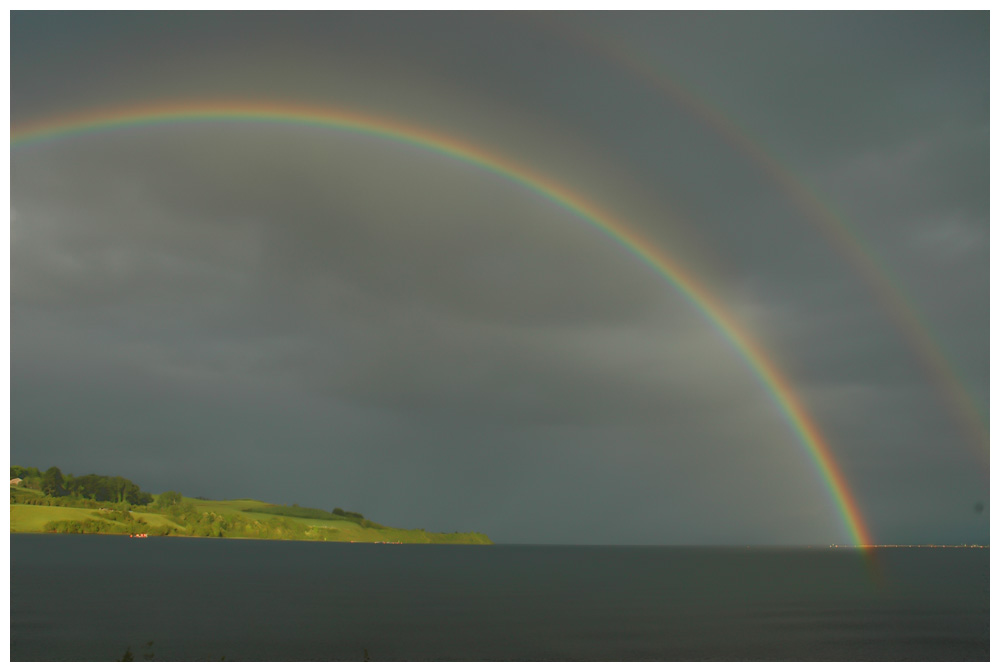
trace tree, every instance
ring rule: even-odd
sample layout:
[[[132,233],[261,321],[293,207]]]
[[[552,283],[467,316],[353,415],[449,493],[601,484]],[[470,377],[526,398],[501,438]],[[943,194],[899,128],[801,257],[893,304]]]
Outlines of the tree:
[[[127,488],[130,482],[122,477],[118,476],[114,476],[110,477],[106,477],[108,483],[108,487],[112,497],[109,501],[114,501],[120,503],[126,501],[126,494]]]
[[[360,520],[365,519],[363,515],[359,513],[350,511],[346,511],[339,507],[337,507],[332,510],[332,514],[339,516],[349,519],[353,519]]]
[[[31,467],[24,467],[15,465],[11,467],[11,479],[16,478],[23,478],[22,486],[36,489],[40,489],[41,473],[37,468]]]
[[[62,471],[57,467],[53,466],[48,469],[42,476],[42,491],[46,494],[52,496],[62,496],[66,491],[64,487]]]
[[[89,474],[72,479],[70,486],[75,493],[84,498],[93,499],[97,501],[112,501],[112,495],[110,491],[106,477],[101,476],[94,474]]]
[[[166,491],[157,496],[156,500],[156,505],[158,508],[165,509],[181,503],[182,499],[182,495],[180,492],[172,491]]]

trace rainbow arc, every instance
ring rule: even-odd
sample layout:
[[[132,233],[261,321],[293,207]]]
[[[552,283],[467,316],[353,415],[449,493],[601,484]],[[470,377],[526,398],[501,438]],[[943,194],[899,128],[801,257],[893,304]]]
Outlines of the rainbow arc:
[[[121,107],[49,119],[17,126],[11,133],[12,149],[66,137],[138,127],[217,121],[248,121],[266,124],[286,124],[352,132],[393,140],[473,165],[519,185],[570,212],[600,232],[667,281],[724,337],[750,368],[814,463],[853,545],[870,546],[873,542],[857,503],[829,445],[792,386],[771,357],[736,320],[725,307],[684,265],[607,211],[552,180],[504,158],[462,141],[397,121],[346,110],[255,102],[177,102],[135,107]]]

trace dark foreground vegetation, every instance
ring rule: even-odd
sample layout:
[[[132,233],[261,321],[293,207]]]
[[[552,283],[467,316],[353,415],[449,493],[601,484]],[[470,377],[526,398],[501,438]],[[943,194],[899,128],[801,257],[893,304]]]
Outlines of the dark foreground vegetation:
[[[24,487],[36,489],[51,497],[66,497],[104,502],[125,503],[143,505],[153,502],[153,496],[149,493],[141,491],[138,485],[120,476],[104,476],[93,474],[75,477],[71,474],[64,475],[58,467],[54,466],[43,472],[33,467],[22,467],[14,465],[10,469],[10,480],[20,478]]]

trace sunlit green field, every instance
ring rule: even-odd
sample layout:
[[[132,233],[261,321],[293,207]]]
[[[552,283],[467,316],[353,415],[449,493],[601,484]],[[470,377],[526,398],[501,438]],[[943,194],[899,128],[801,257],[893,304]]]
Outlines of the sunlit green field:
[[[45,524],[54,521],[76,520],[80,521],[89,519],[102,520],[96,515],[96,509],[14,504],[10,506],[10,532],[43,532]],[[133,514],[135,518],[154,526],[167,525],[178,530],[183,528],[161,514],[138,512]],[[111,523],[115,521],[105,521]]]
[[[370,543],[398,542],[407,543],[487,544],[491,541],[484,535],[476,533],[437,533],[420,530],[407,530],[384,527],[368,521],[362,523],[335,517],[320,510],[275,505],[252,499],[224,500],[207,500],[184,497],[182,504],[191,506],[200,518],[217,516],[245,521],[217,535],[238,538],[248,533],[239,530],[250,530],[249,534],[259,534],[253,527],[262,527],[256,521],[268,525],[283,527],[284,531],[272,532],[271,538]],[[51,522],[96,520],[126,533],[126,524],[102,518],[95,509],[31,504],[11,504],[10,529],[12,533],[45,533],[45,525]],[[169,511],[159,513],[146,510],[132,510],[132,517],[153,527],[169,527],[172,535],[192,534],[191,529],[173,520]],[[30,493],[34,497],[45,497],[41,492],[21,489],[16,493],[20,498]],[[336,519],[317,518],[317,516],[330,516]],[[299,511],[303,512],[301,516],[294,515]]]
[[[297,522],[308,527],[307,538],[318,540],[350,542],[452,543],[459,544],[476,544],[491,543],[485,535],[474,533],[438,533],[421,530],[407,530],[392,528],[375,529],[363,527],[359,524],[348,520],[325,520],[307,517],[297,517],[293,515],[279,515],[249,510],[271,507],[285,512],[291,507],[279,507],[262,501],[249,499],[227,500],[204,500],[184,497],[184,503],[193,505],[197,509],[223,515],[234,514],[258,520],[281,519]]]
[[[97,517],[92,515],[95,511],[91,509],[47,506],[39,506],[14,504],[10,506],[10,532],[42,532],[45,524],[52,521],[69,520],[84,520]]]

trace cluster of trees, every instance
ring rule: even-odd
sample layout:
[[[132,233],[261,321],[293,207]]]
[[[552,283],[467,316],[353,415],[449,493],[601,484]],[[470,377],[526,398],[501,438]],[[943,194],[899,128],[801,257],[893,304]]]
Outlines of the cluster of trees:
[[[63,478],[61,486],[67,492],[80,497],[97,501],[124,502],[139,506],[151,503],[153,499],[152,494],[141,491],[138,485],[129,480],[119,476],[104,476],[93,474],[77,477],[70,476]],[[43,491],[47,494],[56,494],[45,489],[46,481],[51,471],[55,470],[51,477],[50,489],[57,490],[60,486],[59,480],[61,476],[57,468],[53,467],[43,475]]]
[[[345,518],[353,518],[359,520],[365,519],[362,514],[356,512],[346,511],[339,507],[337,507],[332,510],[332,514]]]
[[[115,508],[127,510],[132,506],[127,503],[114,503],[103,501],[95,501],[72,496],[53,497],[42,494],[37,494],[31,489],[12,489],[10,495],[10,504],[17,504],[97,509],[102,508]]]
[[[22,467],[14,465],[10,469],[10,479],[21,478],[23,482],[22,486],[34,489],[40,489],[41,485],[41,473],[37,468],[31,467]]]
[[[132,517],[126,513],[118,512],[117,517],[102,514],[101,518],[108,518],[108,521],[91,519],[51,521],[45,525],[44,530],[48,532],[87,534],[139,534],[143,533],[152,536],[164,536],[171,533],[171,528],[165,525],[161,526],[153,526]],[[123,524],[115,524],[112,520]]]
[[[261,513],[298,518],[329,520],[346,520],[357,524],[364,528],[385,529],[383,526],[368,520],[361,513],[346,511],[338,507],[329,512],[314,508],[302,507],[297,504],[291,506],[271,505],[246,509],[248,512]]]
[[[233,513],[223,514],[210,511],[197,510],[191,505],[176,505],[169,510],[170,518],[184,526],[186,534],[205,537],[232,537],[275,539],[290,539],[305,538],[308,527],[295,521],[278,518],[259,520]]]
[[[58,521],[50,521],[43,527],[46,532],[87,534],[107,534],[120,533],[121,528],[111,523],[97,520],[62,520]]]
[[[103,502],[122,503],[126,502],[138,506],[145,505],[153,502],[152,494],[141,491],[138,485],[129,480],[119,476],[107,476],[92,474],[76,477],[71,474],[64,475],[58,467],[54,466],[41,473],[35,468],[29,467],[11,466],[11,478],[22,478],[29,487],[35,487],[50,497],[72,497]]]
[[[162,509],[168,509],[182,503],[182,493],[175,491],[167,491],[157,496],[155,503],[155,507]]]
[[[333,509],[332,513],[336,516],[355,522],[364,528],[379,529],[386,529],[384,526],[366,519],[362,514],[350,511],[346,511],[338,507]]]

